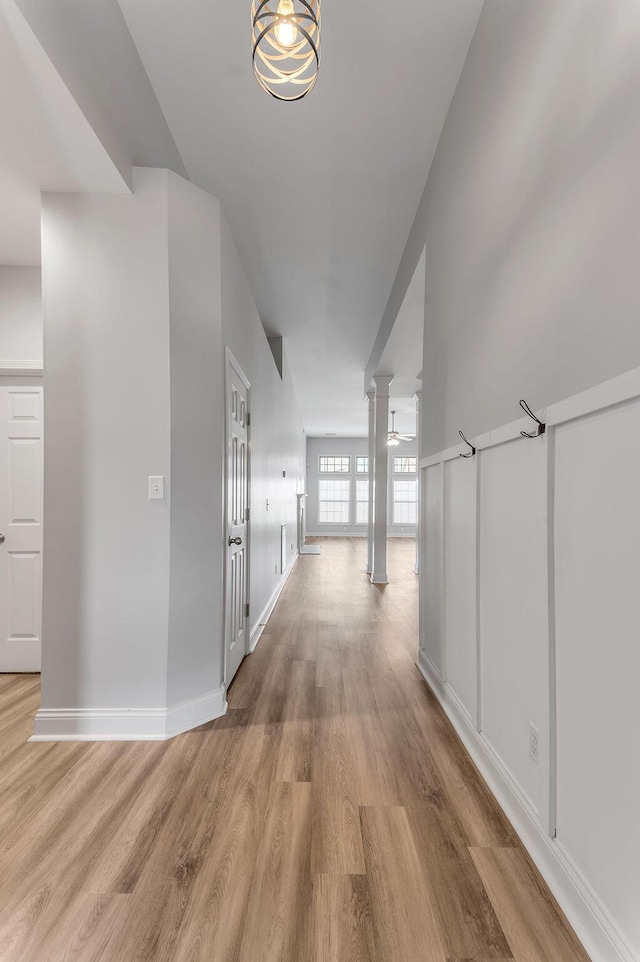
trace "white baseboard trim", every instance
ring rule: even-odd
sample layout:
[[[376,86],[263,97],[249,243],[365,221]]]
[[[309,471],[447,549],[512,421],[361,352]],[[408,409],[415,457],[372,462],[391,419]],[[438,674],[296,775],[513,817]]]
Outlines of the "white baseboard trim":
[[[605,907],[557,840],[548,836],[519,792],[514,791],[514,783],[484,737],[471,724],[468,715],[461,713],[442,679],[423,651],[419,651],[418,667],[426,682],[440,703],[465,747],[525,846],[593,962],[640,962],[640,958],[618,927]]]
[[[249,645],[249,654],[253,653],[257,645],[289,576],[300,554],[296,551],[286,570],[281,576],[258,620],[251,631]]]
[[[157,741],[166,740],[212,720],[225,714],[227,709],[225,688],[222,686],[199,697],[181,702],[167,708],[151,709],[40,709],[36,714],[33,734],[29,740],[33,742],[72,741],[133,741],[144,740]]]
[[[472,716],[455,691],[448,682],[442,683],[441,676],[437,673],[436,673],[440,682],[443,684],[456,709],[467,724],[475,731],[475,726]],[[428,664],[430,669],[435,672],[435,670],[427,658],[423,656]]]
[[[470,714],[448,682],[442,680],[441,674],[425,653],[425,651],[419,651],[420,670],[432,688],[437,684],[439,689],[436,693],[442,703],[442,693],[458,719],[472,735],[486,756],[489,763],[494,771],[505,784],[507,788],[518,804],[537,827],[541,827],[539,811],[519,783],[513,776],[500,756],[483,733],[479,732]]]
[[[306,537],[331,538],[358,538],[367,539],[366,533],[354,532],[318,531],[314,532],[306,531]],[[389,530],[387,534],[388,539],[403,538],[416,539],[416,533],[406,532],[397,532]]]
[[[187,700],[176,704],[168,708],[166,714],[166,721],[165,738],[169,739],[177,735],[198,727],[226,714],[227,709],[226,692],[224,684],[198,698]]]
[[[320,555],[321,551],[320,545],[312,544],[314,545],[307,544],[303,544],[299,549],[299,555]]]
[[[366,533],[354,532],[337,532],[333,531],[325,532],[327,531],[314,532],[306,531],[306,537],[329,538],[359,538],[366,539],[367,537]]]

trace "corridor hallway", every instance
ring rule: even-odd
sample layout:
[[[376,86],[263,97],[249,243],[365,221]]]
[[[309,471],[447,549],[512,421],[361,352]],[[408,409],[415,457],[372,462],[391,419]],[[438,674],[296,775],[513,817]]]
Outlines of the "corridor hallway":
[[[364,572],[365,540],[322,539],[320,555],[299,558],[255,653],[245,660],[231,689],[227,716],[165,743],[26,744],[39,698],[37,678],[0,675],[0,962],[351,962],[498,962],[583,962],[587,959],[415,667],[417,644],[417,579],[413,572],[414,541],[399,539],[389,541],[389,586],[373,588]]]

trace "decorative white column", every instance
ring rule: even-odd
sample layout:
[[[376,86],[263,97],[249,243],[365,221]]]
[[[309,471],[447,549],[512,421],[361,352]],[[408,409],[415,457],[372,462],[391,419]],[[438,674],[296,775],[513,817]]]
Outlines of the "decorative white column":
[[[368,545],[367,564],[365,569],[366,573],[371,574],[373,570],[374,528],[374,487],[375,465],[375,391],[371,389],[366,392],[368,407],[368,527],[367,531],[368,539]]]
[[[417,575],[420,569],[421,518],[421,502],[422,498],[421,487],[421,478],[420,461],[422,449],[422,392],[420,391],[413,396],[416,406],[416,430],[417,452],[417,515],[416,538],[416,557],[414,569]]]
[[[387,517],[388,477],[388,443],[389,417],[389,388],[394,376],[377,375],[372,378],[375,388],[375,458],[374,481],[374,521],[373,544],[373,568],[370,581],[375,584],[388,584],[387,569]]]

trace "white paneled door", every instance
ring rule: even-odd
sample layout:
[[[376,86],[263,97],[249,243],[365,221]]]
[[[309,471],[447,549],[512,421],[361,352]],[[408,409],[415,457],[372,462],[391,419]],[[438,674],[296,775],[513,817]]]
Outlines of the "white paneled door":
[[[248,650],[249,599],[248,586],[249,451],[248,440],[249,412],[249,383],[229,352],[227,360],[227,493],[226,530],[227,534],[226,555],[225,653],[225,686],[229,685]]]
[[[0,672],[40,672],[42,605],[42,556],[43,440],[42,387],[0,386]]]

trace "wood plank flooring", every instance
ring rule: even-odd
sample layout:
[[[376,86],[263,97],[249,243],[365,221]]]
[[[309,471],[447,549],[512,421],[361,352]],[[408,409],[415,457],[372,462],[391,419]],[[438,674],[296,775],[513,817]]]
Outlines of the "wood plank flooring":
[[[588,962],[587,957],[417,670],[417,579],[413,572],[413,541],[390,540],[389,586],[372,586],[363,572],[366,546],[362,539],[324,539],[321,555],[300,557],[255,653],[245,660],[230,691],[227,717],[165,743],[27,744],[40,691],[37,676],[0,676],[0,962],[484,962]]]

